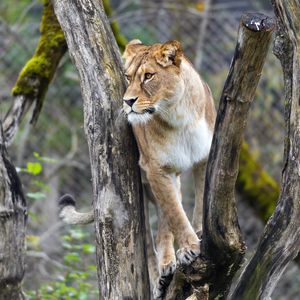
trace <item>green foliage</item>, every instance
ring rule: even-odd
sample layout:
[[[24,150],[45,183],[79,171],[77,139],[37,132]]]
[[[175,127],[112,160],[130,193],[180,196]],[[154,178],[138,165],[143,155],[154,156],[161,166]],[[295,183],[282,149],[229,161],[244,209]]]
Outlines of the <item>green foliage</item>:
[[[42,156],[37,152],[35,152],[33,153],[34,157],[43,162],[50,163],[58,163],[58,161],[59,160],[48,157]]]
[[[29,174],[36,175],[40,174],[42,170],[43,169],[41,164],[38,162],[28,162],[27,164],[27,168],[26,170]]]
[[[89,233],[80,228],[69,229],[69,233],[63,236],[63,246],[66,251],[64,258],[64,264],[67,266],[68,270],[60,274],[55,281],[51,281],[42,285],[38,290],[31,290],[26,292],[29,300],[74,300],[72,299],[85,300],[96,299],[98,298],[97,294],[98,292],[96,284],[91,284],[91,282],[96,282],[96,266],[88,264],[88,256],[95,255],[95,248],[92,244],[84,243]]]
[[[36,192],[32,193],[27,193],[26,196],[32,199],[37,200],[41,200],[46,198],[46,195],[44,193],[40,192]]]
[[[26,163],[26,168],[16,168],[19,172],[28,174],[37,177],[35,176],[41,175],[43,170],[43,165],[41,164],[45,162],[49,163],[53,163],[57,161],[56,160],[46,157],[41,156],[38,152],[34,152],[34,156],[38,161],[33,161],[35,162],[30,161]],[[30,192],[27,192],[26,195],[29,198],[33,200],[42,200],[46,198],[46,193],[51,191],[50,187],[45,183],[41,180],[35,180],[31,179],[30,182],[29,188]]]
[[[279,184],[268,174],[254,158],[249,149],[248,145],[245,143],[243,143],[240,155],[240,164],[239,173],[237,181],[237,188],[242,194],[256,210],[262,219],[266,222],[269,218],[275,209],[280,190]]]

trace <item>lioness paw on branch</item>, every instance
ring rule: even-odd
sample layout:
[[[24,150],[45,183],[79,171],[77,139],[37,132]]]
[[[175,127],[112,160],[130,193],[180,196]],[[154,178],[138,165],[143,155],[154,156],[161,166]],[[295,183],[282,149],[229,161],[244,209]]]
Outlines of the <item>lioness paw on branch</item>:
[[[125,74],[128,82],[128,86],[123,98],[123,110],[132,126],[138,144],[140,155],[139,163],[143,173],[143,185],[150,187],[150,193],[147,193],[146,198],[156,204],[158,208],[158,230],[156,238],[157,259],[160,277],[156,282],[155,297],[158,299],[163,296],[167,284],[176,268],[176,259],[180,264],[187,265],[194,261],[200,253],[200,242],[196,233],[202,229],[202,201],[206,163],[211,144],[216,113],[212,96],[209,87],[200,77],[183,53],[181,45],[178,41],[172,41],[162,44],[144,45],[138,40],[133,40],[127,45],[123,56],[125,60]],[[192,225],[189,221],[181,204],[180,173],[188,169],[192,169],[195,185],[195,204]],[[74,217],[77,213],[68,197],[62,203],[61,215],[71,223],[70,211]],[[174,243],[174,238],[179,247],[175,256]]]
[[[200,243],[195,231],[201,231],[202,219],[202,201],[205,166],[211,144],[215,117],[215,110],[211,93],[206,83],[204,83],[189,61],[185,58],[180,43],[176,41],[171,41],[164,44],[144,45],[138,40],[133,40],[127,46],[124,53],[126,77],[128,81],[128,87],[124,96],[123,108],[133,128],[140,152],[140,166],[145,172],[146,177],[154,196],[152,200],[159,206],[159,222],[156,243],[160,276],[164,278],[174,272],[176,260],[173,243],[175,239],[179,246],[177,253],[177,259],[180,264],[190,264],[200,254]],[[193,228],[186,215],[181,204],[180,179],[180,173],[192,167],[195,183],[195,207],[193,219]]]

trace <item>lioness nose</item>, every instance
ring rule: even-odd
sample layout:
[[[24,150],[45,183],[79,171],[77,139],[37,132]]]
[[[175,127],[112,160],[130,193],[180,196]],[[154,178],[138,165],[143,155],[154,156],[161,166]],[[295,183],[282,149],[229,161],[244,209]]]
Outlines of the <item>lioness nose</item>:
[[[138,98],[138,97],[134,98],[128,99],[125,100],[124,98],[124,102],[130,106],[132,107],[134,103],[135,103]]]

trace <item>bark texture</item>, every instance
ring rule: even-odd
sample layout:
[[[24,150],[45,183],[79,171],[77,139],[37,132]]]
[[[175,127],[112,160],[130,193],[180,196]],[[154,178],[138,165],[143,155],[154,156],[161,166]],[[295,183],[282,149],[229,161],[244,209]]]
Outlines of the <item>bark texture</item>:
[[[231,299],[269,299],[280,277],[287,265],[299,252],[300,234],[300,172],[300,105],[299,101],[300,95],[300,87],[299,83],[300,75],[300,54],[299,50],[300,32],[300,1],[292,0],[283,1],[279,0],[274,0],[273,3],[277,20],[278,31],[277,32],[274,45],[274,52],[280,60],[283,68],[285,88],[285,110],[286,132],[284,162],[285,162],[282,175],[282,185],[278,203],[275,211],[267,224],[256,252],[244,271],[237,287]]]
[[[27,215],[26,202],[22,191],[22,187],[15,169],[8,157],[4,143],[3,132],[0,123],[0,300],[14,299],[15,300],[21,300],[25,299],[21,289],[21,283],[24,275],[25,267],[24,259],[25,257],[25,238]]]
[[[97,259],[99,283],[100,299],[149,299],[150,295],[145,243],[145,228],[143,214],[143,204],[141,200],[141,188],[137,160],[138,154],[136,145],[131,131],[126,120],[119,116],[123,96],[125,89],[125,83],[119,51],[101,3],[96,0],[70,1],[54,0],[55,12],[65,34],[70,54],[79,72],[84,105],[84,125],[89,147],[92,173],[97,250]]]
[[[204,211],[202,252],[207,260],[215,266],[210,283],[210,299],[223,299],[227,296],[234,274],[240,267],[246,248],[243,241],[237,219],[235,196],[235,185],[237,178],[239,165],[239,155],[242,142],[243,132],[246,125],[249,110],[261,73],[275,24],[271,18],[261,14],[245,14],[241,19],[237,44],[232,64],[222,94],[220,101],[213,140],[207,167],[204,197]]]
[[[6,144],[10,144],[12,141],[17,131],[19,125],[32,104],[35,104],[31,122],[34,123],[36,122],[43,105],[43,101],[49,86],[60,60],[65,53],[67,48],[63,33],[57,20],[53,10],[52,4],[50,0],[44,0],[44,9],[40,29],[41,35],[34,55],[26,64],[23,68],[12,91],[14,97],[12,106],[4,118],[3,125]]]
[[[189,267],[185,268],[180,267],[176,273],[165,298],[170,299],[186,299],[186,295],[192,293],[192,299],[201,299],[209,297],[209,299],[225,299],[229,291],[233,277],[241,265],[246,248],[243,241],[237,219],[235,197],[234,193],[239,167],[239,154],[241,149],[243,133],[245,127],[250,106],[253,99],[270,42],[275,23],[271,18],[261,14],[246,14],[241,19],[236,48],[234,56],[221,98],[216,122],[214,136],[207,167],[204,197],[204,210],[203,231],[201,247],[201,257]],[[185,275],[180,277],[180,272]]]

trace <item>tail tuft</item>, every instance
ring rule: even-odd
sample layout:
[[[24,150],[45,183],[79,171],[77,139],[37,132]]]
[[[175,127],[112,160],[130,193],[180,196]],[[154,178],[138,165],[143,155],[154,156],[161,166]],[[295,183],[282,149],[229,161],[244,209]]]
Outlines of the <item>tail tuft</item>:
[[[66,194],[64,195],[60,198],[58,202],[60,209],[61,209],[67,206],[74,206],[75,208],[76,204],[76,203],[73,197],[74,196],[68,195],[70,194]]]

